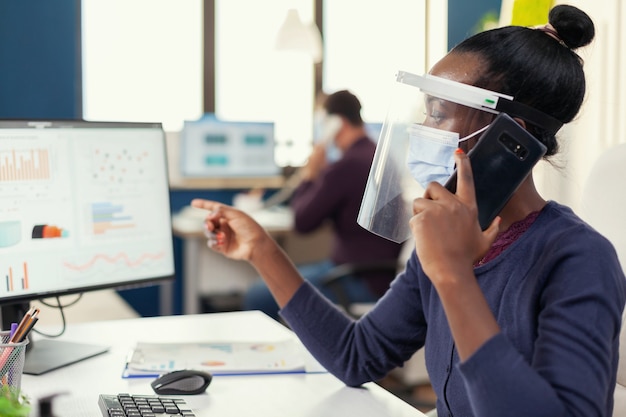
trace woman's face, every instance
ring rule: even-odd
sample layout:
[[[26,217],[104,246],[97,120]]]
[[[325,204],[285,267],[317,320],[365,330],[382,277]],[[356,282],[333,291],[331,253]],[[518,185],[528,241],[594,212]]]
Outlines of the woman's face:
[[[426,100],[426,116],[423,124],[434,128],[457,132],[461,138],[466,136],[488,125],[493,119],[493,114],[434,97],[428,96]],[[429,74],[458,82],[473,85],[483,67],[478,56],[471,54],[448,54],[433,66]],[[477,137],[460,143],[460,147],[466,152],[474,146],[478,139]]]

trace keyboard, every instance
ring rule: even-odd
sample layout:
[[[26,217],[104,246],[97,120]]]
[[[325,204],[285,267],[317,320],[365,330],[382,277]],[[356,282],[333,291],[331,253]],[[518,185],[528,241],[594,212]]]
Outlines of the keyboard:
[[[117,395],[108,395],[100,394],[98,403],[101,411],[104,417],[149,417],[168,416],[195,417],[195,413],[188,407],[184,399],[180,398],[152,395],[137,395],[122,393]]]

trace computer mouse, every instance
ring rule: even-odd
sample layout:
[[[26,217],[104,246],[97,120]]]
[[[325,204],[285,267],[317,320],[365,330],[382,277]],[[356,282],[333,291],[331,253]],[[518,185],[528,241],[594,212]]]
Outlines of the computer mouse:
[[[159,395],[192,395],[199,394],[205,391],[212,379],[212,375],[207,372],[196,370],[178,370],[162,375],[150,383],[155,393]]]

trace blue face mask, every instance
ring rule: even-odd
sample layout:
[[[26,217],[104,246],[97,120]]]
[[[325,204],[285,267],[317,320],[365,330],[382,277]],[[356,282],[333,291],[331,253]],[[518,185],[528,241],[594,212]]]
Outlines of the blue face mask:
[[[410,127],[409,134],[409,151],[407,163],[410,172],[413,178],[425,189],[430,182],[437,182],[443,185],[454,171],[454,152],[458,147],[460,142],[467,140],[483,132],[489,125],[463,138],[459,139],[459,133],[428,127],[420,124],[415,124]]]
[[[335,138],[342,127],[343,122],[340,116],[333,114],[329,115],[322,111],[320,114],[315,116],[314,125],[314,143],[324,143],[326,150],[326,158],[329,163],[337,162],[342,156],[342,152],[335,144]]]
[[[326,149],[326,158],[328,163],[332,163],[338,161],[343,155],[342,151],[334,144],[334,141],[332,141],[327,144]]]

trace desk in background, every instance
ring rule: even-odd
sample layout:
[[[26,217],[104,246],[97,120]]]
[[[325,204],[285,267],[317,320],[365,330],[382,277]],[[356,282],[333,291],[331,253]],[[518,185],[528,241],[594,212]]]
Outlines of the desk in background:
[[[201,312],[200,303],[201,296],[210,296],[216,299],[241,294],[254,282],[258,279],[258,274],[248,262],[231,260],[207,248],[203,227],[206,211],[187,207],[172,218],[174,236],[183,239],[183,314],[195,314]],[[293,231],[293,214],[288,207],[274,207],[251,212],[251,216],[272,235],[296,264],[316,261],[326,258],[329,252],[331,234],[330,225],[308,235],[299,235]]]
[[[152,394],[149,378],[122,379],[121,375],[127,354],[138,341],[155,342],[214,340],[272,342],[296,337],[291,331],[258,311],[144,318],[76,324],[70,326],[61,340],[111,345],[109,352],[61,369],[39,376],[23,375],[21,388],[29,397],[38,398],[54,393],[68,392],[55,400],[55,415],[62,417],[101,417],[97,403],[99,394],[116,394],[124,392],[135,394]],[[295,374],[240,376],[215,376],[206,394],[185,397],[186,401],[196,412],[198,417],[299,416],[417,417],[425,415],[372,382],[360,388],[349,388],[329,373],[310,374]],[[320,366],[310,357],[309,367]]]

